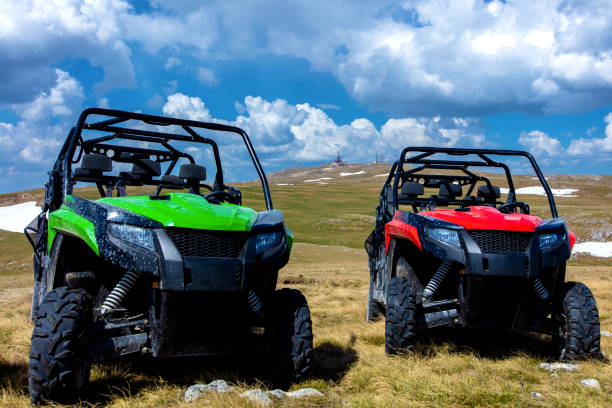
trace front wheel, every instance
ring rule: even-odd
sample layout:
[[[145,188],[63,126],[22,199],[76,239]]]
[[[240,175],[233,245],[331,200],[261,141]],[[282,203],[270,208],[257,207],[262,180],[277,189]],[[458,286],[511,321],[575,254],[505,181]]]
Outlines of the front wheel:
[[[304,296],[300,291],[293,289],[282,289],[274,292],[274,308],[271,312],[272,316],[273,340],[273,352],[276,357],[279,373],[283,377],[297,380],[306,376],[311,368],[313,349],[313,342],[312,325],[308,303]]]
[[[385,319],[386,317],[385,330],[385,350],[388,355],[399,354],[411,350],[416,336],[416,314],[417,292],[416,286],[414,280],[406,276],[400,276],[391,279],[388,286]]]
[[[588,287],[581,283],[567,282],[564,287],[565,293],[558,308],[559,312],[556,317],[556,332],[553,336],[553,341],[556,345],[560,354],[559,360],[564,361],[591,358],[602,358],[603,356],[600,346],[600,325],[598,311],[594,297]]]
[[[32,404],[45,401],[63,403],[73,403],[82,395],[89,379],[90,364],[89,353],[89,342],[91,327],[93,321],[91,301],[87,293],[82,289],[72,289],[61,287],[48,292],[42,301],[35,318],[31,344],[29,372],[29,388]]]

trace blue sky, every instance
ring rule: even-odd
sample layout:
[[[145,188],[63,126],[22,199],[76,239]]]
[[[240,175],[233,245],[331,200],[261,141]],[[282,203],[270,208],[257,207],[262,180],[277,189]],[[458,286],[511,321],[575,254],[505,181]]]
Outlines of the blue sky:
[[[98,106],[230,123],[243,127],[250,134],[266,171],[330,162],[339,150],[348,162],[371,162],[380,151],[388,161],[407,145],[518,148],[534,153],[547,173],[611,173],[612,167],[612,12],[608,1],[415,1],[240,1],[204,2],[196,0],[3,0],[0,6],[0,152],[0,193],[41,186],[66,134],[83,108]],[[251,173],[239,171],[246,157],[241,152],[226,161],[234,166],[234,178]]]

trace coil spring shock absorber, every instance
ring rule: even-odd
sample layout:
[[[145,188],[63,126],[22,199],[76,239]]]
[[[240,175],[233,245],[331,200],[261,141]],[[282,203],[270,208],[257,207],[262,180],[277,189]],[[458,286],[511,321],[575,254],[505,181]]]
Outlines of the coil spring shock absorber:
[[[542,283],[539,279],[540,278],[535,278],[533,282],[533,287],[536,294],[543,300],[548,300],[550,296],[549,293]]]
[[[423,296],[424,300],[430,300],[433,296],[448,273],[450,269],[451,265],[451,261],[446,260],[442,262],[438,269],[433,276],[425,288],[423,292]]]
[[[101,308],[101,311],[103,315],[107,314],[113,309],[117,307],[125,299],[129,292],[134,286],[141,275],[141,272],[132,271],[128,271],[121,279],[109,294],[106,298]]]
[[[263,307],[261,301],[259,297],[253,289],[250,289],[248,292],[247,299],[247,303],[253,312],[259,315],[261,314]]]

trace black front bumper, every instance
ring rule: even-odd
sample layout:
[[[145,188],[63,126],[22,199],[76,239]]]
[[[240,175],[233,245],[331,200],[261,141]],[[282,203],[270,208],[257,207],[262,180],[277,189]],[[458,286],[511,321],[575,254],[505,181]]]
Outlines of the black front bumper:
[[[553,304],[565,279],[565,262],[570,256],[568,235],[563,222],[543,224],[543,229],[563,231],[563,239],[550,247],[540,248],[538,229],[534,232],[458,230],[461,246],[455,246],[426,237],[423,241],[423,249],[440,259],[452,261],[460,272],[457,298],[459,317],[455,323],[465,326],[513,328],[550,332],[550,319],[546,317],[551,313]],[[536,279],[542,282],[550,295],[548,299],[539,298],[534,289],[534,283]]]
[[[205,355],[225,353],[235,351],[253,342],[251,328],[263,326],[263,316],[255,312],[247,300],[247,295],[254,292],[263,304],[264,313],[269,294],[275,289],[279,269],[287,262],[289,251],[285,235],[278,244],[262,253],[256,253],[256,234],[237,232],[219,233],[227,238],[215,237],[217,250],[189,248],[178,240],[173,231],[157,230],[156,235],[162,261],[158,286],[155,290],[150,314],[150,353],[154,356]],[[239,247],[229,251],[217,244],[220,240],[232,246],[231,240],[240,241]],[[222,255],[226,257],[199,255]],[[202,234],[201,230],[192,232]],[[204,239],[199,236],[198,243]]]

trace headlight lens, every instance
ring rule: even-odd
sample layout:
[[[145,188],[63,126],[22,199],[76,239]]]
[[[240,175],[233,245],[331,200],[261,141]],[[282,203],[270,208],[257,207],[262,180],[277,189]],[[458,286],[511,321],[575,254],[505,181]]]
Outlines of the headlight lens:
[[[563,234],[559,233],[545,233],[547,234],[543,234],[539,235],[539,239],[540,247],[541,248],[552,246],[559,242],[563,238]]]
[[[126,242],[150,250],[155,250],[153,239],[153,235],[151,230],[126,224],[108,223],[108,229],[110,234],[116,238]]]
[[[460,244],[458,231],[444,228],[428,228],[427,231],[429,236],[435,239],[452,245],[459,246]]]
[[[259,254],[276,245],[280,242],[282,236],[280,232],[274,232],[270,233],[260,234],[256,236],[256,253]]]

